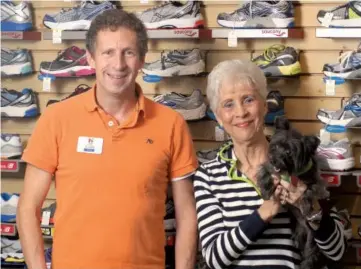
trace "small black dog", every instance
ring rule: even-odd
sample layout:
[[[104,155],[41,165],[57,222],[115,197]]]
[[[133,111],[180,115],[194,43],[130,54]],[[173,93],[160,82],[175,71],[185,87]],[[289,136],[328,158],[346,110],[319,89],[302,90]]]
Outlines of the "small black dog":
[[[262,165],[257,175],[258,185],[262,195],[265,200],[270,199],[275,190],[272,175],[277,174],[284,178],[288,179],[292,176],[296,176],[308,186],[300,202],[301,211],[297,208],[291,205],[287,205],[295,219],[296,232],[294,236],[294,240],[302,255],[301,269],[312,269],[319,258],[320,252],[314,240],[312,232],[306,223],[306,217],[313,211],[312,202],[314,198],[319,199],[326,199],[330,195],[326,189],[326,182],[320,177],[316,161],[314,157],[317,148],[320,142],[316,136],[304,136],[296,130],[291,128],[289,121],[284,117],[278,117],[275,122],[276,130],[270,141],[268,157],[270,160]]]

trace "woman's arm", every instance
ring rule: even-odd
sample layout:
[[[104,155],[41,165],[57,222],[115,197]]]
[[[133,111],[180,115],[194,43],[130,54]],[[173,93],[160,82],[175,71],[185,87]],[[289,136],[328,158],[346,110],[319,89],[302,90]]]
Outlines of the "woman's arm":
[[[319,248],[326,257],[334,261],[340,261],[342,258],[346,250],[346,238],[344,234],[344,227],[342,223],[337,214],[335,208],[331,209],[329,214],[323,214],[319,227],[314,232],[315,241]]]
[[[199,233],[202,249],[202,253],[209,267],[216,269],[220,268],[224,268],[232,264],[233,261],[237,260],[252,242],[256,241],[266,228],[267,224],[278,211],[279,205],[274,201],[270,200],[265,202],[259,209],[255,211],[245,219],[236,227],[232,229],[227,228],[224,226],[221,208],[219,200],[214,196],[209,185],[209,177],[207,171],[201,166],[196,173],[194,177],[194,187],[196,203]]]

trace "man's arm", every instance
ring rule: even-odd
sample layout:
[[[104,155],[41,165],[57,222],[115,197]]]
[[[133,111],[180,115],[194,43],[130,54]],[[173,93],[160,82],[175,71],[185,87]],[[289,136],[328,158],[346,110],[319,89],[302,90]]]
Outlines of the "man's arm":
[[[195,201],[193,189],[193,184],[191,178],[190,177],[172,182],[172,190],[176,216],[176,245],[175,254],[176,258],[175,265],[176,269],[194,269],[197,252],[198,235],[197,230],[197,222]]]
[[[20,196],[17,212],[17,224],[20,237],[20,241],[27,266],[30,269],[46,269],[46,266],[44,254],[44,245],[40,226],[41,220],[41,209],[44,201],[49,190],[52,178],[51,174],[32,165],[28,164],[26,170],[24,184],[24,188]]]

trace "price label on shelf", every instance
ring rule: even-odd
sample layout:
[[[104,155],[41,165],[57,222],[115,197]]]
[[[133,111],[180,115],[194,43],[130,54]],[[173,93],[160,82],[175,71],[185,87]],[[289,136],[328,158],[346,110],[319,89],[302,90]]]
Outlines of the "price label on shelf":
[[[6,236],[15,236],[16,234],[16,225],[14,224],[1,223],[1,235]]]
[[[333,18],[334,14],[329,12],[328,11],[325,15],[321,24],[323,25],[321,26],[328,27],[329,27]]]
[[[228,47],[237,47],[237,40],[238,42],[236,32],[232,30],[232,32],[231,30],[228,34]]]
[[[41,225],[49,225],[50,221],[51,212],[49,211],[44,211],[42,214],[42,218]]]
[[[340,175],[332,174],[322,174],[321,172],[321,177],[325,180],[327,181],[328,186],[333,187],[337,187],[341,185],[341,177]]]
[[[52,91],[51,90],[51,78],[49,77],[44,77],[43,80],[43,91],[48,92]]]
[[[54,232],[54,228],[49,226],[47,227],[41,227],[43,237],[44,236],[49,237],[53,237]]]
[[[1,170],[4,172],[18,172],[19,170],[19,165],[18,161],[8,160],[1,160]]]
[[[62,30],[54,29],[53,28],[52,36],[52,40],[53,44],[61,44],[62,42]]]
[[[335,81],[336,80],[328,79],[326,81],[326,89],[325,94],[328,96],[334,96],[335,94]]]

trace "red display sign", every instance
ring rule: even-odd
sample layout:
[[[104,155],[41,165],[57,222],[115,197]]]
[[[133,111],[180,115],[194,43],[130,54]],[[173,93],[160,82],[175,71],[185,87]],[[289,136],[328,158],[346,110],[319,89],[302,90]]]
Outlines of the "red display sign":
[[[10,160],[1,160],[1,168],[2,172],[18,172],[19,168],[19,163],[18,161]]]
[[[328,184],[330,187],[335,186],[336,186],[336,187],[341,185],[341,179],[340,175],[328,174],[321,174],[321,177],[325,180],[326,180]]]
[[[361,187],[361,174],[357,176],[357,184],[360,189]]]
[[[2,31],[1,34],[2,39],[7,39],[22,40],[23,38],[23,32],[19,31],[10,32]]]
[[[6,236],[15,236],[16,234],[16,228],[15,224],[8,224],[2,223],[1,226],[1,235]]]

